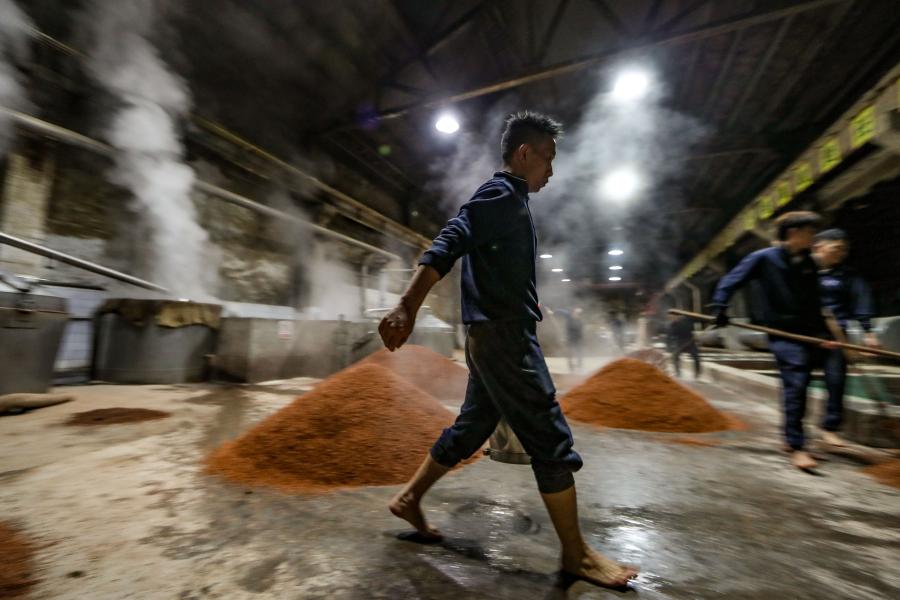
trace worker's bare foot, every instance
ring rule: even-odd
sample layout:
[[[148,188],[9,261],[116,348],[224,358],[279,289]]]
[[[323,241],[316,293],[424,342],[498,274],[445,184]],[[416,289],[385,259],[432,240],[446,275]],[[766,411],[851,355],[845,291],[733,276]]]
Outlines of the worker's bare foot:
[[[585,546],[579,556],[568,557],[563,555],[562,564],[562,571],[567,574],[600,586],[617,588],[625,586],[631,580],[637,577],[638,569],[632,566],[620,564],[604,556],[588,546]]]
[[[840,448],[844,448],[848,445],[846,441],[841,437],[832,431],[822,430],[822,441],[826,444],[833,447]]]
[[[791,455],[791,462],[793,466],[801,470],[808,471],[816,468],[818,464],[814,458],[807,452],[803,450],[794,450]]]
[[[389,503],[388,507],[392,514],[410,523],[418,531],[418,540],[426,542],[435,542],[440,541],[444,538],[438,530],[428,525],[420,506],[418,500],[408,493],[405,494],[401,492],[394,497]]]

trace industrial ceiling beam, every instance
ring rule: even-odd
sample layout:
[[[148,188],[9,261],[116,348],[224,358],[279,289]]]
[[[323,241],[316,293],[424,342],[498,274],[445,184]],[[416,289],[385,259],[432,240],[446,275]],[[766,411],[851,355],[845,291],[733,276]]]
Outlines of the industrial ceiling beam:
[[[488,4],[488,0],[481,0],[469,10],[442,29],[422,47],[419,48],[415,56],[392,68],[389,74],[379,80],[379,85],[395,81],[400,74],[414,64],[422,62],[432,77],[436,77],[428,60],[429,57],[461,33]],[[395,5],[394,7],[398,19],[410,33],[409,28],[399,9]]]
[[[629,29],[622,21],[615,11],[611,8],[606,0],[592,0],[594,5],[601,13],[606,21],[619,36],[625,38],[630,37],[631,33]]]
[[[566,61],[522,75],[447,96],[435,97],[382,111],[375,116],[385,120],[403,116],[412,111],[463,101],[482,96],[577,72],[586,68],[598,66],[623,55],[646,49],[684,44],[693,41],[705,39],[764,23],[778,20],[848,0],[813,0],[774,10],[754,11],[741,16],[720,21],[675,34],[664,34],[656,39],[613,50]]]
[[[652,30],[659,11],[664,0],[653,0],[644,17],[641,27],[642,32],[648,32]]]
[[[774,88],[768,100],[764,114],[773,114],[782,104],[786,98],[793,96],[794,89],[803,77],[807,74],[807,70],[817,59],[828,43],[834,42],[834,33],[842,26],[854,4],[854,0],[848,0],[847,2],[836,6],[829,23],[824,30],[817,35],[815,41],[806,47],[798,60],[788,81],[782,82]],[[754,130],[759,131],[768,124],[762,118],[755,122]]]
[[[726,128],[732,125],[755,90],[762,76],[766,71],[772,59],[776,54],[793,22],[795,15],[790,15],[784,19],[781,23],[774,39],[769,45],[765,53],[759,62],[736,105],[734,107],[726,123]]]
[[[533,59],[533,64],[538,65],[542,63],[545,58],[555,36],[556,32],[569,4],[569,0],[559,0],[554,11],[552,18],[538,49],[536,54]]]
[[[679,13],[661,25],[658,29],[658,31],[663,32],[670,31],[676,27],[685,19],[690,16],[702,7],[710,5],[710,0],[695,0],[694,2]]]

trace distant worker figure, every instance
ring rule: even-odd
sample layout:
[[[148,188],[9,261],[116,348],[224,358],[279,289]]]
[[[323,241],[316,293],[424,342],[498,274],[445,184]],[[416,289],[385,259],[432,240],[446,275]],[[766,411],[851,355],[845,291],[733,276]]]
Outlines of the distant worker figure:
[[[701,370],[700,356],[693,332],[693,321],[688,317],[680,317],[676,315],[669,315],[669,322],[666,331],[666,346],[671,356],[676,377],[681,377],[680,358],[682,353],[687,352],[691,355],[694,365],[694,379],[699,379]]]
[[[599,585],[622,586],[637,575],[637,570],[606,558],[587,544],[580,530],[573,473],[582,467],[582,459],[573,448],[573,437],[555,397],[555,389],[536,335],[536,322],[542,319],[536,292],[536,236],[527,196],[542,189],[552,175],[560,124],[545,116],[525,111],[508,117],[500,144],[504,167],[478,189],[445,226],[419,261],[419,267],[398,305],[381,322],[378,329],[386,347],[392,351],[403,345],[413,331],[416,315],[429,290],[462,258],[461,291],[462,319],[467,326],[466,357],[470,372],[464,404],[454,424],[443,432],[413,477],[389,503],[390,512],[412,524],[424,540],[440,540],[442,535],[428,524],[419,504],[430,487],[458,463],[480,449],[503,417],[528,453],[539,490],[562,546],[561,571]]]
[[[584,333],[583,310],[580,306],[573,309],[558,309],[554,311],[547,309],[549,314],[563,316],[565,320],[565,335],[566,353],[569,370],[572,374],[578,372],[583,368],[584,340]]]
[[[841,335],[845,336],[850,320],[856,320],[865,332],[864,343],[871,347],[878,347],[878,339],[872,331],[873,303],[867,283],[849,267],[844,264],[849,251],[849,244],[846,233],[840,229],[829,229],[817,234],[813,248],[813,256],[819,268],[819,282],[822,304],[834,319]],[[846,444],[837,433],[840,429],[843,415],[843,397],[845,392],[847,369],[847,361],[844,351],[840,349],[833,349],[828,352],[824,362],[824,374],[828,397],[825,414],[821,426],[823,430],[823,439],[827,444],[840,447]]]
[[[615,312],[609,312],[608,319],[608,325],[611,336],[620,353],[624,353],[625,349],[624,323]]]
[[[760,283],[762,304],[760,308],[763,324],[786,332],[818,337],[828,337],[827,327],[822,314],[817,269],[810,252],[821,219],[816,213],[803,211],[785,213],[776,220],[777,242],[773,245],[750,254],[720,280],[713,294],[712,305],[716,313],[716,326],[723,327],[728,324],[727,307],[733,294],[752,279]],[[821,347],[769,335],[769,346],[775,358],[782,381],[785,447],[791,454],[791,464],[802,470],[814,469],[818,464],[806,450],[803,422],[806,410],[807,392],[814,366],[821,361],[824,353]]]

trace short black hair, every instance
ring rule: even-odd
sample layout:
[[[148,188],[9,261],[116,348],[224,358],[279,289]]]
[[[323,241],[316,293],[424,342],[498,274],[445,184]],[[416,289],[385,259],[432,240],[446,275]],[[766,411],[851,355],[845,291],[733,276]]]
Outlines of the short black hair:
[[[790,229],[798,229],[808,227],[818,228],[821,224],[821,218],[817,213],[809,211],[792,211],[781,215],[776,221],[778,240],[783,241],[787,240],[787,234]]]
[[[816,241],[848,241],[848,234],[843,230],[838,228],[831,228],[821,232],[816,235]]]
[[[503,161],[507,164],[518,147],[525,142],[536,146],[544,137],[549,136],[555,139],[562,135],[563,128],[561,123],[544,114],[530,111],[521,111],[508,116],[505,122],[505,128],[501,137],[501,154]]]

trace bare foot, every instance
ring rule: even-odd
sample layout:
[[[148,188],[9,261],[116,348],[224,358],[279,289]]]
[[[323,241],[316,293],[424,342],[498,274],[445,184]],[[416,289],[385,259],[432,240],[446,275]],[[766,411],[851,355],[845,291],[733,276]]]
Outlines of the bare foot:
[[[392,514],[410,523],[417,531],[421,540],[433,542],[442,540],[443,538],[440,532],[436,529],[428,525],[425,518],[418,501],[410,494],[399,493],[389,503],[388,507]]]
[[[816,468],[818,464],[814,458],[807,452],[802,450],[795,450],[791,455],[791,462],[793,466],[801,470],[808,471]]]
[[[596,585],[607,587],[623,587],[631,580],[637,577],[638,569],[632,566],[620,564],[604,556],[589,546],[585,546],[581,556],[573,557],[563,557],[562,566],[563,572]]]
[[[822,433],[822,441],[826,444],[830,446],[839,448],[843,448],[847,447],[847,442],[837,434],[831,431],[823,430]]]

